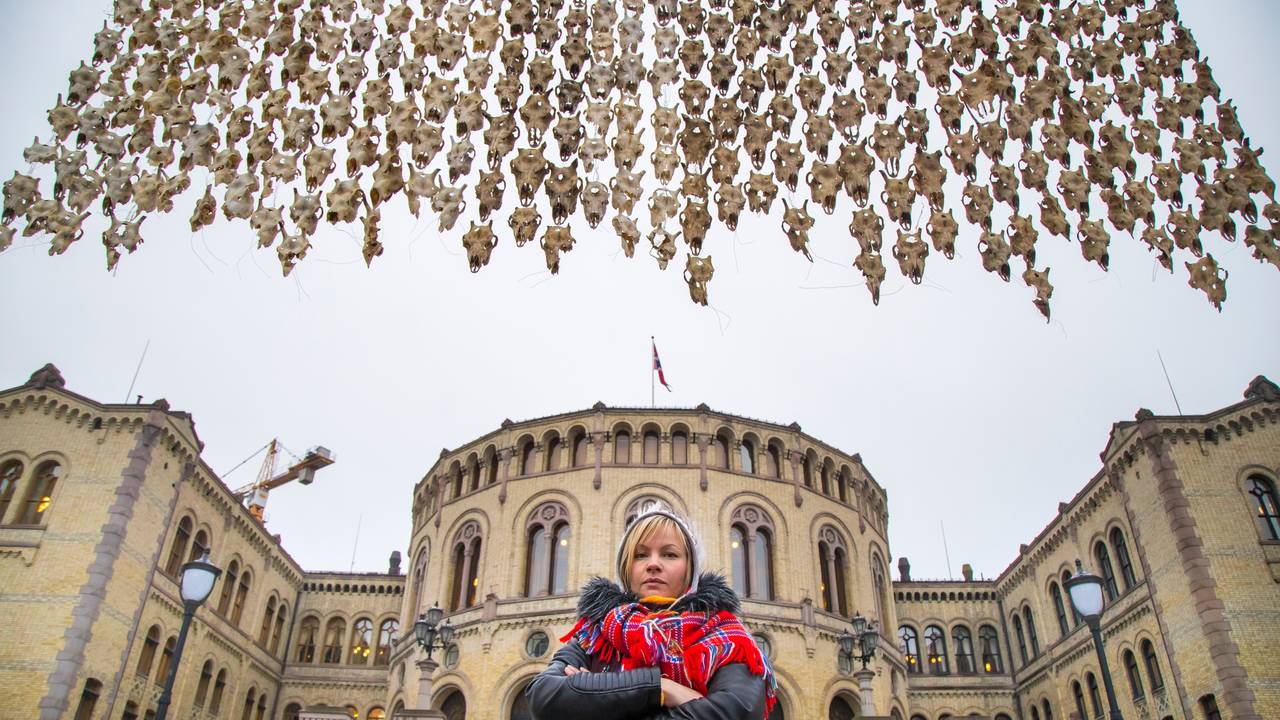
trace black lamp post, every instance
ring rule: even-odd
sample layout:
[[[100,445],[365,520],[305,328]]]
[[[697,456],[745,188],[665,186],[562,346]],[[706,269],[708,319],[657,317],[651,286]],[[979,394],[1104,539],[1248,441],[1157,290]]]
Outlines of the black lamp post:
[[[447,619],[442,627],[440,623],[443,613],[437,602],[413,624],[414,630],[417,643],[427,652],[427,661],[431,660],[432,651],[437,648],[444,650],[450,645],[455,630]]]
[[[1091,631],[1108,699],[1111,720],[1123,720],[1121,712],[1118,707],[1114,686],[1105,653],[1100,626],[1100,620],[1104,607],[1103,580],[1098,576],[1083,570],[1081,562],[1076,560],[1077,573],[1063,583],[1067,591],[1074,610],[1084,619]]]
[[[869,622],[858,612],[851,621],[853,631],[852,635],[848,630],[843,631],[838,638],[838,642],[842,656],[847,658],[860,660],[865,670],[873,656],[878,645],[879,635],[874,626],[874,622]],[[855,646],[857,646],[858,654],[854,654]]]
[[[196,609],[206,601],[222,571],[210,563],[207,552],[198,560],[189,562],[183,565],[180,585],[180,592],[184,607],[181,628],[177,640],[165,685],[157,705],[156,720],[166,720],[175,681],[190,624]]]

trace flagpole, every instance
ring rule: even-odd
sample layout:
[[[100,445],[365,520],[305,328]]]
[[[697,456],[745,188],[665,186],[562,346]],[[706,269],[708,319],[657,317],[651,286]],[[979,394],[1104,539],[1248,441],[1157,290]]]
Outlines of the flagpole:
[[[651,408],[656,408],[655,391],[655,383],[654,378],[656,371],[653,359],[654,348],[656,348],[656,342],[654,336],[651,336],[651,357],[649,362],[651,369]]]

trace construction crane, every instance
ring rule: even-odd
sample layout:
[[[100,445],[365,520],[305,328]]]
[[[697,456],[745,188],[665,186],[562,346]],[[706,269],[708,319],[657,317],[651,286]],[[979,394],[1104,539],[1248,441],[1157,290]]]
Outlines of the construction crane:
[[[275,472],[280,445],[277,439],[273,439],[266,447],[267,453],[255,482],[237,489],[233,494],[241,501],[247,501],[248,510],[259,522],[263,522],[264,511],[269,491],[287,483],[296,480],[305,485],[311,484],[318,469],[332,465],[335,459],[332,453],[326,448],[318,446],[308,451],[304,457],[278,476]]]

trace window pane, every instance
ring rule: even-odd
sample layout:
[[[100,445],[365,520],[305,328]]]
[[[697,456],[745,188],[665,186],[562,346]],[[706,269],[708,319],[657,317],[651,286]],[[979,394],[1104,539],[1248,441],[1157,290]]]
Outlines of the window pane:
[[[531,597],[547,593],[547,565],[548,559],[547,534],[545,527],[539,525],[529,534],[527,554],[527,572],[526,595]]]
[[[820,595],[823,609],[829,611],[833,611],[833,589],[830,574],[830,558],[826,542],[820,542],[819,547],[820,583]]]
[[[643,458],[644,464],[657,464],[659,452],[659,438],[657,432],[645,432],[643,440]]]
[[[780,458],[779,453],[776,447],[770,446],[766,453],[766,474],[771,477],[780,478]]]
[[[614,460],[615,464],[630,464],[630,449],[631,441],[629,433],[625,431],[620,431],[615,436],[615,445]]]
[[[561,442],[559,437],[552,437],[547,444],[547,458],[546,463],[548,471],[553,471],[559,468],[559,458],[561,447]]]
[[[679,432],[672,435],[672,442],[673,464],[682,465],[688,464],[688,436],[683,432]]]
[[[772,599],[771,543],[766,530],[760,529],[757,533],[753,544],[751,562],[752,566],[751,575],[753,596],[762,599]]]
[[[560,526],[556,534],[553,550],[554,560],[552,567],[553,576],[552,577],[551,592],[555,594],[562,594],[568,591],[568,568],[569,548],[571,533],[569,526],[565,524]]]
[[[467,589],[467,607],[475,605],[478,589],[478,576],[481,545],[480,539],[476,538],[472,542],[469,573],[468,575],[469,581]]]
[[[754,445],[749,441],[745,441],[739,446],[740,454],[740,458],[739,462],[741,471],[747,473],[756,474]]]
[[[589,443],[584,435],[580,434],[575,436],[574,441],[574,465],[579,467],[588,465],[587,451]]]
[[[11,503],[18,481],[21,477],[24,467],[20,461],[10,460],[0,467],[0,522],[4,521],[8,508]]]
[[[51,502],[57,482],[61,475],[61,467],[55,462],[49,461],[38,467],[32,480],[22,515],[18,520],[18,524],[29,524],[33,525],[42,523]]]
[[[731,578],[734,590],[741,597],[749,596],[747,556],[746,543],[743,532],[735,525],[730,532]]]

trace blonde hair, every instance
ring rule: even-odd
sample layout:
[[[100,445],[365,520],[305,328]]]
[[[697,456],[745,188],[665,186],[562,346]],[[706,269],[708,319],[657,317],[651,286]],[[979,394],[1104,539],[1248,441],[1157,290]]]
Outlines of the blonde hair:
[[[672,518],[661,514],[654,514],[640,518],[628,529],[618,562],[618,575],[622,579],[625,589],[631,592],[636,592],[630,587],[631,579],[631,570],[636,550],[639,545],[648,541],[664,529],[669,530],[681,539],[687,561],[684,579],[684,587],[688,588],[691,584],[693,568],[692,551],[685,533]]]

